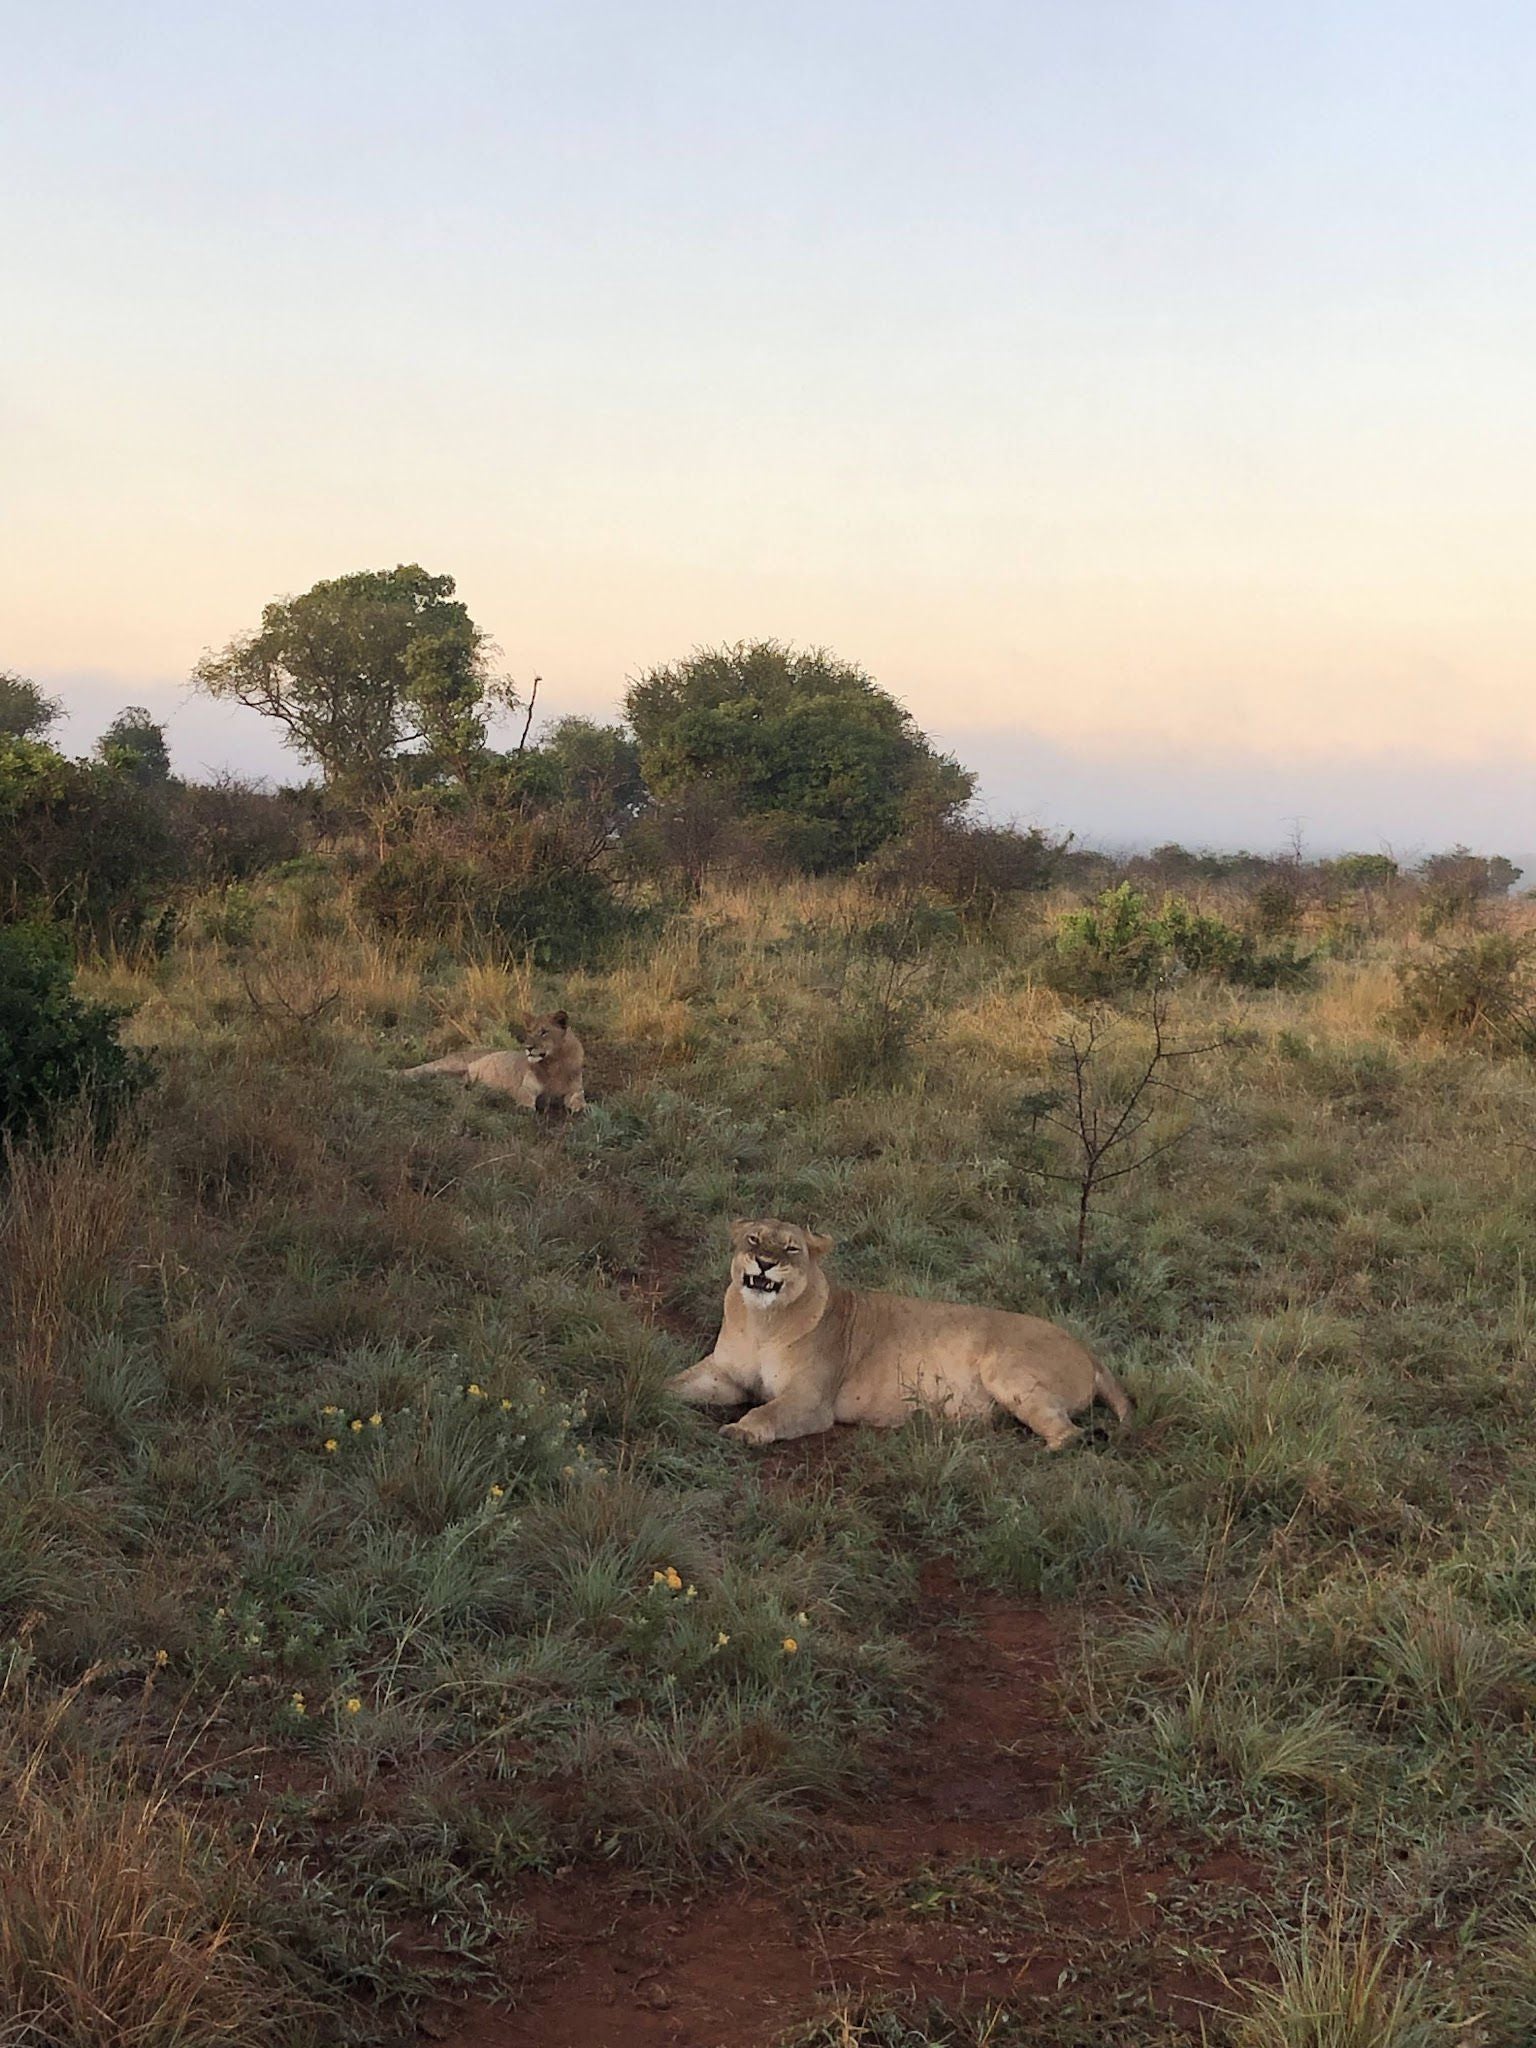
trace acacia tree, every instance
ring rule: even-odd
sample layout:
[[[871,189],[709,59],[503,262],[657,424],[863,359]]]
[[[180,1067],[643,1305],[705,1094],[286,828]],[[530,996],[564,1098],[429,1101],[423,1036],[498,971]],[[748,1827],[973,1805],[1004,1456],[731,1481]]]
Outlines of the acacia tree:
[[[970,799],[975,778],[934,749],[905,709],[864,671],[823,649],[799,650],[768,640],[698,651],[682,662],[651,670],[631,683],[624,702],[639,745],[645,784],[662,800],[678,800],[702,784],[721,790],[741,813],[782,820],[791,848],[808,868],[839,868],[864,860],[901,830],[917,805],[949,813]]]
[[[510,707],[516,700],[510,684],[490,672],[490,643],[455,596],[455,581],[412,564],[322,581],[301,596],[274,600],[264,608],[260,629],[202,656],[193,680],[213,697],[236,701],[280,722],[293,749],[320,768],[327,781],[343,799],[371,804],[393,787],[411,750],[430,767],[464,776],[471,772],[485,745],[485,716],[492,703]]]

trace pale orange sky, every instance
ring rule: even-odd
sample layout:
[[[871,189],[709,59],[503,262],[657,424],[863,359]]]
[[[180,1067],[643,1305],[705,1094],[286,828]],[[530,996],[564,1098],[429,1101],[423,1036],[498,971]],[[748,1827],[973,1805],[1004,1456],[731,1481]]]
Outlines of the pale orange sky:
[[[1536,32],[1515,6],[1122,4],[768,5],[447,5],[424,44],[416,12],[344,3],[320,17],[288,3],[238,21],[179,4],[31,22],[0,98],[0,257],[11,280],[0,413],[0,659],[63,693],[80,746],[127,700],[168,716],[180,765],[283,766],[267,731],[182,699],[198,651],[254,624],[266,598],[354,568],[414,560],[450,574],[520,680],[542,671],[551,710],[614,711],[626,675],[702,642],[774,634],[857,658],[978,767],[995,811],[1070,805],[1085,832],[1277,842],[1294,816],[1361,844],[1472,837],[1533,851],[1536,396],[1529,373],[1536,304],[1525,253],[1536,162],[1527,114]]]

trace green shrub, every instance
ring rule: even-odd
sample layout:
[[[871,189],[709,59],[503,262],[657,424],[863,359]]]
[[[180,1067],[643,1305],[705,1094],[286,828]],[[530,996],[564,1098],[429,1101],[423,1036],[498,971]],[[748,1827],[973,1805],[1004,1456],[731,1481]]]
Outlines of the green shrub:
[[[1193,973],[1248,987],[1269,987],[1300,978],[1309,963],[1290,946],[1262,953],[1253,937],[1176,897],[1168,896],[1155,914],[1146,897],[1128,882],[1104,891],[1094,904],[1063,916],[1057,925],[1055,957],[1049,962],[1048,979],[1060,992],[1081,996],[1107,996],[1162,980],[1174,972]]]
[[[1399,1028],[1407,1034],[1425,1034],[1448,1039],[1471,1039],[1497,1049],[1536,1052],[1536,987],[1532,980],[1533,942],[1529,937],[1501,931],[1479,933],[1467,942],[1403,964],[1397,969],[1402,993],[1394,1016]]]
[[[147,1061],[120,1046],[115,1035],[119,1011],[77,998],[62,936],[42,926],[0,927],[0,1135],[9,1140],[47,1131],[60,1112],[88,1094],[99,1121],[106,1123],[148,1077]]]
[[[67,922],[100,938],[135,938],[150,926],[175,870],[176,856],[159,791],[145,790],[107,765],[73,761],[39,741],[0,738],[0,915],[0,920]]]
[[[641,916],[618,896],[605,874],[574,859],[557,833],[534,826],[513,826],[487,841],[468,832],[450,838],[437,832],[399,844],[365,877],[359,893],[363,906],[385,930],[404,935],[454,941],[489,940],[510,951],[530,954],[538,966],[557,970],[599,959],[616,941],[640,927]]]

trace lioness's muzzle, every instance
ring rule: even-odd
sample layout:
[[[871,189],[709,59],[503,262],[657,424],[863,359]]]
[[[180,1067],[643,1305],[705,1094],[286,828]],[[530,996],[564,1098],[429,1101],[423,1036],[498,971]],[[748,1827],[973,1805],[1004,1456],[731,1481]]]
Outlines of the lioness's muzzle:
[[[748,1271],[743,1275],[742,1282],[744,1289],[769,1295],[775,1295],[782,1290],[783,1281],[774,1279],[760,1264],[758,1271]]]

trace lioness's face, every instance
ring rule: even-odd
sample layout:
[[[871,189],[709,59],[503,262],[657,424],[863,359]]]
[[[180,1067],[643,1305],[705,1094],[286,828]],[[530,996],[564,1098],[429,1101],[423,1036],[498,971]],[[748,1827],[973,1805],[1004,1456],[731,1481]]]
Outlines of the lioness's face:
[[[535,1020],[530,1026],[524,1037],[524,1051],[530,1065],[538,1065],[558,1051],[565,1041],[568,1030],[568,1014],[561,1010]]]
[[[803,1295],[815,1264],[831,1247],[829,1240],[793,1224],[771,1219],[740,1220],[732,1224],[732,1284],[749,1307],[759,1310],[788,1305]]]

